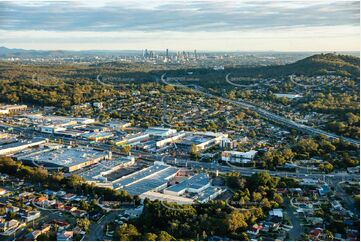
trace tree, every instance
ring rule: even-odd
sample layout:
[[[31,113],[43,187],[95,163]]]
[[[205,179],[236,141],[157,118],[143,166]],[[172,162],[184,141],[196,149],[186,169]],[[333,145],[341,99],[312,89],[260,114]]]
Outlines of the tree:
[[[10,219],[14,219],[15,218],[17,214],[14,212],[8,212],[8,216]]]
[[[90,222],[88,218],[81,218],[76,220],[76,224],[85,231],[87,232],[89,230]]]
[[[165,231],[161,231],[158,236],[158,240],[161,241],[172,241],[177,240],[174,237]]]
[[[127,154],[129,154],[129,153],[131,150],[131,146],[129,145],[125,145],[123,146],[122,147],[122,151]]]
[[[63,181],[64,177],[64,173],[59,171],[52,173],[51,177],[55,182],[59,183]]]
[[[138,230],[134,225],[125,223],[117,228],[115,231],[115,239],[118,240],[125,241],[134,240],[138,240],[141,234],[140,234]]]
[[[210,121],[212,122],[209,122],[209,124],[207,128],[207,130],[209,130],[216,131],[218,127],[216,123],[214,121]]]
[[[327,162],[319,165],[319,169],[324,171],[328,173],[332,171],[334,167],[333,166],[331,163]]]
[[[165,85],[163,89],[164,89],[165,92],[172,92],[176,89],[172,86],[170,85]]]
[[[253,130],[248,133],[249,137],[254,138],[256,137],[256,132]]]
[[[283,204],[283,197],[277,193],[274,193],[273,198],[273,200],[279,204],[279,205]]]
[[[227,216],[226,221],[226,223],[229,231],[231,232],[235,232],[239,229],[246,229],[248,225],[247,224],[245,221],[245,218],[243,214],[238,211],[233,211]]]
[[[241,178],[239,173],[233,172],[235,173],[228,173],[226,177],[226,181],[227,185],[228,186],[233,189],[238,189],[236,190],[242,189],[244,188],[246,181],[244,178]]]
[[[90,206],[86,201],[82,200],[80,202],[80,208],[87,211],[90,209]]]
[[[239,112],[241,113],[238,113],[238,115],[236,115],[235,119],[236,117],[236,120],[240,121],[238,120],[243,120],[246,116],[247,115],[243,112]]]
[[[283,153],[283,156],[287,161],[292,160],[293,156],[294,158],[294,155],[293,151],[289,148],[285,148],[287,149],[284,149],[282,153]]]
[[[6,213],[6,208],[4,207],[0,207],[0,215],[5,215]]]
[[[269,186],[273,188],[277,186],[279,181],[279,178],[276,177],[272,177],[267,171],[263,171],[252,175],[249,179],[249,183],[250,187],[255,188],[259,187],[260,186]]]
[[[156,241],[158,237],[156,234],[152,233],[146,233],[144,236],[144,240],[149,241]]]
[[[192,143],[191,148],[190,154],[192,158],[197,159],[199,158],[199,153],[198,148],[194,143],[193,145]]]
[[[67,180],[67,183],[69,187],[77,189],[76,188],[78,187],[83,183],[86,181],[81,177],[77,175],[73,174],[69,176]]]
[[[48,171],[44,168],[40,167],[36,167],[35,169],[34,167],[34,170],[32,178],[33,181],[43,181],[48,178]]]
[[[321,146],[324,151],[329,152],[334,152],[336,149],[336,147],[330,142],[326,140],[322,140],[320,143]]]
[[[258,192],[253,192],[252,195],[253,201],[258,202],[256,201],[261,201],[262,197],[262,194]]]

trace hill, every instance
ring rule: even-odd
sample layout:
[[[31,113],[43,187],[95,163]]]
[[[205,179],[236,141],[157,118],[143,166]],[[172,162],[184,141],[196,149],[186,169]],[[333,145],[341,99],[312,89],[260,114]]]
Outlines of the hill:
[[[333,73],[337,75],[359,78],[360,66],[360,59],[361,58],[349,55],[327,54],[317,54],[298,61],[297,62],[280,66],[254,67],[256,68],[240,68],[228,69],[228,72],[236,73],[242,76],[254,76],[273,77],[291,75],[291,74],[312,76],[313,75],[322,75],[330,73]]]

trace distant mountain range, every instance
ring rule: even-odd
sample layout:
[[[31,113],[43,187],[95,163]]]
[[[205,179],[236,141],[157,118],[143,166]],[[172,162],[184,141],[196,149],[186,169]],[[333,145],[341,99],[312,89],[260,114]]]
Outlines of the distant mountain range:
[[[79,51],[57,50],[33,50],[17,49],[13,49],[4,47],[0,47],[0,57],[3,58],[19,57],[28,58],[37,58],[41,57],[45,58],[50,57],[63,57],[86,56],[92,56],[96,55],[101,56],[111,56],[109,55],[117,56],[138,55],[143,52],[140,50],[123,50],[119,51],[113,50],[93,50]]]
[[[142,54],[142,50],[85,50],[81,51],[59,50],[31,50],[2,47],[0,47],[0,58],[22,57],[23,58],[41,58],[58,57],[95,56],[131,56],[138,55]],[[235,51],[231,53],[239,53],[246,54],[244,53],[253,54],[259,54],[261,53],[275,55],[282,53],[286,53],[290,55],[297,55],[303,53],[310,55],[316,54],[318,52],[296,52],[258,51],[246,51]],[[359,56],[359,52],[337,52],[343,54]],[[216,52],[212,51],[207,53],[219,54],[224,53],[230,53],[220,51]],[[165,52],[160,50],[154,52]],[[200,53],[203,51],[199,51]]]

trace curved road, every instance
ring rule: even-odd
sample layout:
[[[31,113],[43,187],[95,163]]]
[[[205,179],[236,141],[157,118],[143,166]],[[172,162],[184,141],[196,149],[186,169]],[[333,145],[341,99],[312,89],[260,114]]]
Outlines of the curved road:
[[[344,137],[328,132],[319,129],[304,125],[278,115],[249,103],[242,101],[238,101],[232,100],[222,97],[217,96],[200,90],[202,88],[195,85],[195,88],[191,88],[185,85],[179,84],[172,84],[167,82],[164,77],[165,77],[166,73],[161,76],[161,80],[164,84],[169,85],[176,87],[189,88],[198,92],[206,96],[216,98],[234,105],[237,105],[242,107],[256,112],[264,118],[285,126],[296,129],[302,132],[308,133],[312,135],[323,135],[329,138],[334,139],[342,139],[345,141],[359,146],[360,144],[358,140],[353,139]],[[228,78],[229,74],[227,74],[226,78],[227,82],[229,82]]]

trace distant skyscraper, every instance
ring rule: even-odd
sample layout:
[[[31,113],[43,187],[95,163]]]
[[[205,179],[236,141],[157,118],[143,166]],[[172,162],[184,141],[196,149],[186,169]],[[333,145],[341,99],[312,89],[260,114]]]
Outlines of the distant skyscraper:
[[[197,53],[195,49],[194,52],[194,58],[197,59]]]
[[[148,51],[146,48],[143,52],[143,57],[146,58],[148,57]]]

